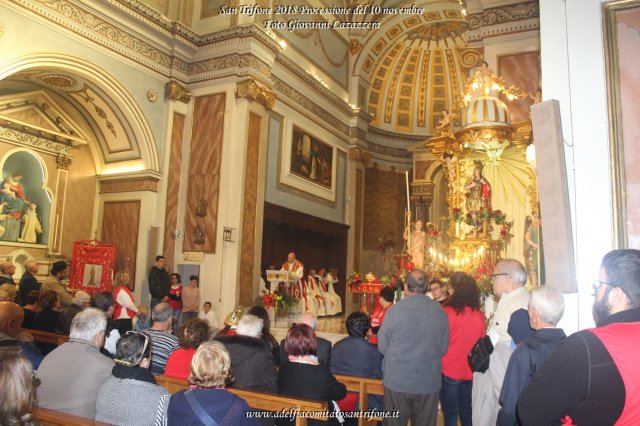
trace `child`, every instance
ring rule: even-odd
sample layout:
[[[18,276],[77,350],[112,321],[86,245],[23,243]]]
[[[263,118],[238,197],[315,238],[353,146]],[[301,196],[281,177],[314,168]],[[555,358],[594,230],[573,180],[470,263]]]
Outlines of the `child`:
[[[150,321],[149,310],[147,306],[140,305],[138,308],[138,312],[135,318],[136,321],[133,328],[134,331],[139,332],[146,330],[150,328]]]
[[[208,301],[203,304],[203,310],[199,312],[199,318],[206,320],[214,331],[218,329],[218,324],[217,319],[215,314],[212,310],[212,303]]]
[[[182,300],[182,289],[181,278],[180,274],[176,273],[172,273],[170,277],[171,281],[168,304],[172,306],[174,318],[173,322],[174,334],[176,334],[178,329],[181,324]]]

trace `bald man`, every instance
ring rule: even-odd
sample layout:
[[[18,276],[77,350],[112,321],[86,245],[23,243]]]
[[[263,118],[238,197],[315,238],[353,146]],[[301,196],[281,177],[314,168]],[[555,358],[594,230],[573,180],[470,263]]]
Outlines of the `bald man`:
[[[0,347],[11,346],[19,346],[24,354],[32,363],[34,370],[38,368],[43,358],[42,354],[31,342],[34,338],[26,332],[20,332],[20,330],[24,316],[23,310],[19,305],[12,302],[0,302]]]

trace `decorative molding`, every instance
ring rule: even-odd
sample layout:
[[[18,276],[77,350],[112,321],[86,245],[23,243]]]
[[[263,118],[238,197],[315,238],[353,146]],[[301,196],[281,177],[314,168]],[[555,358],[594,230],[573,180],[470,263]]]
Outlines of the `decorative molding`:
[[[191,97],[191,92],[187,87],[182,85],[175,80],[170,80],[166,85],[166,98],[170,100],[177,100],[186,103],[188,103]]]
[[[149,89],[146,94],[147,96],[148,101],[152,103],[155,103],[157,100],[158,99],[157,92],[155,89]]]
[[[63,154],[69,156],[71,152],[71,145],[60,141],[56,141],[46,138],[44,134],[40,136],[21,131],[10,127],[14,124],[5,120],[0,120],[0,139],[5,139],[11,142],[36,148],[55,154]]]
[[[367,146],[369,151],[391,157],[396,157],[409,159],[412,158],[412,154],[405,148],[397,148],[381,145],[368,141],[367,142]]]
[[[321,119],[341,133],[349,137],[351,128],[336,118],[335,115],[330,113],[324,109],[282,80],[273,74],[272,79],[274,82],[274,89],[281,93],[303,108],[307,110]]]
[[[430,183],[412,183],[411,185],[412,191],[411,196],[411,200],[415,202],[419,202],[421,197],[426,204],[428,208],[433,200],[434,192],[434,185],[431,181]]]
[[[235,75],[244,76],[250,74],[250,70],[253,69],[268,78],[271,76],[271,67],[266,63],[252,54],[239,54],[235,53],[228,55],[204,60],[197,62],[191,63],[187,65],[187,74],[191,76],[190,81],[198,81],[206,79],[201,76],[201,74],[214,73],[211,77],[220,77],[234,74],[234,72],[229,72],[228,70],[236,69]],[[216,71],[219,75],[215,75]]]
[[[125,176],[120,178],[105,180],[99,178],[99,193],[119,193],[126,192],[145,191],[158,192],[157,184],[159,179],[155,177],[135,177]]]
[[[384,130],[370,125],[368,128],[368,133],[376,135],[387,138],[390,138],[400,142],[412,143],[417,142],[423,141],[429,139],[429,135],[414,135],[403,133],[398,133]]]
[[[235,90],[235,94],[237,98],[244,98],[255,101],[265,106],[269,110],[274,108],[276,100],[276,96],[264,86],[259,85],[254,79],[250,78],[238,83]]]
[[[353,147],[349,150],[348,159],[354,161],[359,161],[366,166],[371,162],[371,155],[365,150],[361,147]]]
[[[68,170],[72,163],[72,158],[66,155],[62,154],[58,154],[56,157],[56,164],[58,169],[67,170]]]
[[[539,1],[536,0],[487,9],[480,13],[468,15],[470,28],[486,27],[489,26],[514,22],[530,19],[539,19],[540,16]]]

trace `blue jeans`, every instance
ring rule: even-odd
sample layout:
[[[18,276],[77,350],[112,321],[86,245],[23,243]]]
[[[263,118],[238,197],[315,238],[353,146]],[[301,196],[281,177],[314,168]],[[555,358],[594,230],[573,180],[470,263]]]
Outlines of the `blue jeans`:
[[[471,406],[472,384],[472,380],[454,380],[442,374],[442,387],[440,393],[440,401],[444,418],[444,426],[457,426],[458,416],[460,417],[461,426],[472,426],[472,410]]]

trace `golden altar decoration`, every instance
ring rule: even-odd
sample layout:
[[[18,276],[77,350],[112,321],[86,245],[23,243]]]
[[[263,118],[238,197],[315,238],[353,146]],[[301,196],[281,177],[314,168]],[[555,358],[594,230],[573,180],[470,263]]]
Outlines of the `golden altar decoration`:
[[[460,119],[456,121],[446,109],[434,136],[408,148],[413,156],[414,170],[421,169],[417,165],[427,163],[439,165],[446,183],[446,214],[438,218],[424,218],[425,207],[416,207],[417,197],[412,197],[414,220],[438,222],[442,231],[438,238],[428,238],[425,250],[425,269],[437,276],[445,277],[454,270],[461,270],[475,275],[480,265],[494,264],[501,258],[508,257],[520,259],[524,262],[525,244],[524,239],[512,237],[525,235],[527,220],[538,212],[537,179],[534,166],[527,161],[526,149],[532,143],[530,121],[512,123],[506,101],[526,96],[515,87],[509,86],[484,63],[469,79],[464,93],[458,96],[451,109],[459,114]],[[414,174],[412,188],[435,185],[434,173],[425,176]],[[461,127],[454,130],[454,123]],[[428,170],[438,170],[433,166]]]

